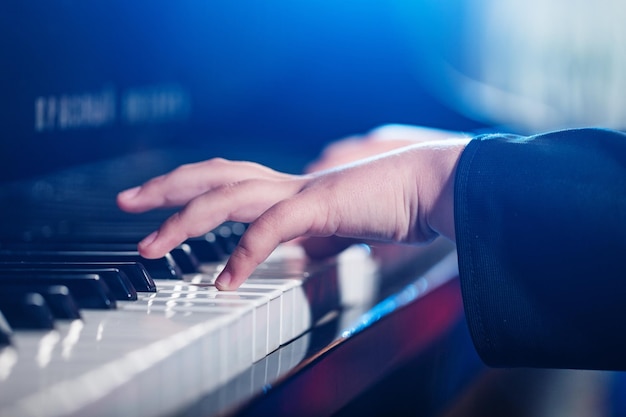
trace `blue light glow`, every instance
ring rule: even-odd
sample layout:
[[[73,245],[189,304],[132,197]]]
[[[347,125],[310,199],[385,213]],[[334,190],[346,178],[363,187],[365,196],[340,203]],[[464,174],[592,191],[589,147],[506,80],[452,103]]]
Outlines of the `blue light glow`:
[[[374,306],[366,313],[365,313],[356,324],[342,332],[341,337],[348,338],[358,333],[384,317],[389,315],[419,298],[428,292],[429,285],[426,279],[422,278],[417,281],[407,286],[401,291],[383,300]]]

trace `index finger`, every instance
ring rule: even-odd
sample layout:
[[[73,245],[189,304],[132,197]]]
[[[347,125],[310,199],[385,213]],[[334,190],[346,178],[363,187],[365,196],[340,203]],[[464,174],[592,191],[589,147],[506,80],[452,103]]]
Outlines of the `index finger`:
[[[219,290],[235,290],[245,281],[262,262],[266,260],[279,244],[289,241],[300,236],[307,235],[312,229],[317,215],[311,208],[306,198],[291,198],[277,203],[260,216],[257,220],[250,224],[247,230],[240,239],[239,243],[230,256],[225,267],[216,280],[215,285]]]
[[[178,245],[190,237],[202,235],[225,221],[252,222],[270,207],[280,201],[294,194],[301,186],[299,181],[273,181],[250,179],[237,183],[224,185],[211,190],[192,200],[181,210],[171,216],[162,224],[158,230],[142,240],[138,245],[141,255],[147,258],[156,258],[161,257]]]

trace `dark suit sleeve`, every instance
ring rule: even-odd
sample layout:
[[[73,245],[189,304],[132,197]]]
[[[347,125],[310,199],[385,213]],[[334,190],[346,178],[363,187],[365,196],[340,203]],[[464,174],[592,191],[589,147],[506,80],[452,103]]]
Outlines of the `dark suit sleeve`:
[[[455,224],[461,282],[467,320],[474,343],[483,360],[489,365],[511,367],[517,366],[594,369],[626,369],[626,136],[619,132],[600,129],[575,129],[528,137],[505,135],[486,135],[475,138],[467,146],[460,159],[455,180]]]

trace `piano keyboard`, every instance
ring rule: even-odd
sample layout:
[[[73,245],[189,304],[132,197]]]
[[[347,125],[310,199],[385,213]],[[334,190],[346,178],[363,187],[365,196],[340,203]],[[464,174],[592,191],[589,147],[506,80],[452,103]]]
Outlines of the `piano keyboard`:
[[[80,251],[76,244],[60,245],[61,251],[52,251],[32,246],[0,250],[0,293],[12,297],[0,297],[0,416],[151,416],[170,415],[232,380],[255,363],[260,363],[281,347],[291,347],[281,354],[283,371],[302,359],[304,338],[300,337],[325,316],[369,294],[361,289],[375,281],[375,267],[366,250],[354,247],[335,260],[314,264],[306,262],[296,247],[282,246],[237,291],[221,292],[212,285],[229,247],[206,249],[217,245],[216,240],[191,241],[176,254],[160,261],[146,262],[130,249],[108,251],[90,244],[88,251]],[[359,274],[359,282],[352,285],[353,291],[347,291],[341,271]],[[193,246],[204,252],[199,259],[175,262],[174,257],[193,254]]]

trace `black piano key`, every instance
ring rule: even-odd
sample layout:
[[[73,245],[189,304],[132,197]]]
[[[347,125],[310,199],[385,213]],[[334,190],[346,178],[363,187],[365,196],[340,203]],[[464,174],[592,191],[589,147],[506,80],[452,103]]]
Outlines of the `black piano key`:
[[[137,262],[142,264],[153,279],[182,279],[182,272],[170,254],[158,259],[148,259],[144,258],[136,251],[98,251],[94,250],[82,251],[54,251],[52,250],[32,251],[10,250],[0,250],[0,262],[14,262],[18,261],[37,262],[70,262],[74,263],[87,262]]]
[[[0,250],[6,250],[28,252],[69,251],[73,252],[78,251],[105,251],[109,252],[130,251],[137,251],[137,244],[129,242],[103,242],[81,241],[58,241],[17,242],[0,243]]]
[[[137,292],[156,292],[156,285],[146,269],[143,265],[137,262],[59,262],[25,262],[0,262],[0,269],[11,268],[27,268],[48,270],[53,269],[75,269],[96,270],[100,268],[117,268],[125,274]]]
[[[107,264],[111,267],[116,267],[124,272],[138,292],[156,292],[156,285],[152,278],[149,274],[144,265],[138,262],[118,262]],[[106,263],[102,263],[104,267]]]
[[[67,287],[62,285],[56,285],[48,286],[42,285],[38,286],[34,285],[24,285],[8,286],[1,286],[3,294],[11,294],[14,298],[23,297],[30,293],[35,292],[42,295],[55,319],[80,319],[81,315],[77,304]]]
[[[18,276],[10,276],[0,275],[0,293],[6,288],[17,286],[30,287],[35,293],[37,288],[44,286],[59,285],[64,285],[69,289],[72,296],[80,308],[97,309],[112,309],[116,308],[116,301],[111,291],[102,278],[97,274],[71,274],[48,276],[44,275]]]
[[[190,245],[183,243],[171,251],[171,255],[172,255],[176,263],[180,268],[183,273],[195,273],[199,272],[200,262],[193,251]]]
[[[12,331],[1,310],[0,311],[0,350],[3,346],[7,346],[11,344],[11,335]]]
[[[239,240],[233,235],[232,230],[230,226],[226,224],[219,227],[210,233],[215,234],[215,238],[217,243],[225,254],[230,255],[233,251]]]
[[[63,285],[55,285],[47,288],[47,290],[39,292],[45,299],[54,317],[58,319],[82,319],[78,305],[67,287]]]
[[[23,244],[20,246],[10,246],[6,249],[16,249],[28,251],[63,251],[114,252],[137,252],[137,244],[126,242],[77,242],[46,242],[27,245]],[[189,245],[183,243],[170,252],[174,261],[183,273],[193,273],[199,271],[200,262]]]
[[[217,239],[214,233],[210,232],[202,236],[188,239],[185,243],[190,247],[192,251],[200,262],[217,262],[225,260],[228,256],[228,255],[217,241]]]
[[[12,268],[0,265],[0,276],[8,276],[23,277],[26,279],[31,276],[44,276],[49,277],[52,281],[56,275],[83,275],[91,273],[96,273],[104,280],[116,299],[122,301],[132,301],[137,300],[137,293],[135,289],[125,273],[118,268],[87,268],[83,269],[79,268],[52,268],[44,269],[27,266],[16,268]]]
[[[54,329],[54,318],[45,300],[42,295],[35,292],[29,292],[17,297],[9,292],[0,291],[0,308],[10,326],[14,329]]]

